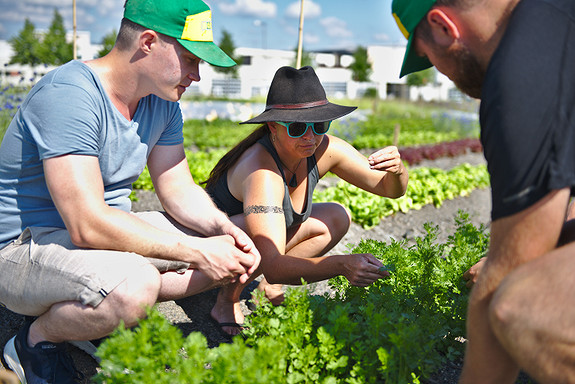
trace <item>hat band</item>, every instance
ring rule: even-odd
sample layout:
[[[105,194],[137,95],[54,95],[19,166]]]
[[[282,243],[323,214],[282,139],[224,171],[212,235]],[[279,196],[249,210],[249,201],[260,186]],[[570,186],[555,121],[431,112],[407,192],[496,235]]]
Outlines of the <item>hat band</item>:
[[[266,110],[273,109],[302,109],[315,107],[329,104],[328,100],[324,100],[312,102],[311,102],[295,104],[278,104],[270,105],[266,107]]]

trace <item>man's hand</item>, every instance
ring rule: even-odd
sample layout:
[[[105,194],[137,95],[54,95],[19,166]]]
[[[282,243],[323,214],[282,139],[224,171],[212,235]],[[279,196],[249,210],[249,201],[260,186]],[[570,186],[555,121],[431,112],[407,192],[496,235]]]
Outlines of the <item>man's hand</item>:
[[[239,280],[242,284],[246,282],[249,278],[256,270],[258,268],[261,261],[261,256],[255,245],[252,240],[245,232],[235,225],[231,224],[224,228],[225,234],[229,235],[235,240],[235,244],[238,249],[249,255],[253,256],[253,261],[251,265],[246,273],[239,276]]]
[[[476,282],[482,269],[487,257],[482,257],[479,261],[470,268],[464,273],[463,278],[467,281],[466,286],[469,288],[473,287],[473,286]]]
[[[389,272],[385,269],[383,264],[371,254],[354,254],[346,256],[344,264],[345,271],[344,275],[353,286],[365,287],[371,284],[377,280],[389,276]]]
[[[194,237],[190,237],[194,242],[193,247],[197,252],[192,263],[192,268],[200,270],[212,280],[225,284],[236,282],[238,279],[243,282],[247,281],[253,271],[259,262],[259,253],[254,253],[252,249],[248,252],[238,247],[234,238],[229,235],[222,235],[203,238]]]

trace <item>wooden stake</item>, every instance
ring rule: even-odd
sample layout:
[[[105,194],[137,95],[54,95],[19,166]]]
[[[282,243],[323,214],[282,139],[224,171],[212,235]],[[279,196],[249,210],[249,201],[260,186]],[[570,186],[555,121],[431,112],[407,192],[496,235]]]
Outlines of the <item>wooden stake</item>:
[[[298,46],[296,62],[296,69],[299,69],[301,67],[302,59],[303,34],[304,12],[304,0],[301,0],[300,16],[299,27],[299,33]]]
[[[77,49],[76,36],[77,32],[76,17],[76,0],[73,0],[73,38],[72,36],[73,44],[73,59],[76,60],[77,58]]]
[[[398,147],[400,132],[400,124],[396,124],[394,128],[394,132],[393,143],[394,146]]]

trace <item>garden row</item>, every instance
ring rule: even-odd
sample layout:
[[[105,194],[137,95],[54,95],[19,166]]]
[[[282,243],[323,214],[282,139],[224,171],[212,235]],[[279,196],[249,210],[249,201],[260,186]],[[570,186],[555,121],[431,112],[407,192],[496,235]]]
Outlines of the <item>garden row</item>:
[[[472,166],[468,164],[461,164],[449,170],[428,167],[410,168],[409,172],[410,178],[405,196],[395,199],[390,199],[378,196],[362,190],[342,180],[338,182],[336,186],[314,191],[314,202],[329,201],[338,202],[346,207],[352,213],[352,220],[365,228],[369,228],[378,224],[381,218],[391,215],[397,212],[406,212],[411,209],[419,209],[425,205],[432,204],[437,207],[441,206],[443,202],[460,196],[465,196],[475,189],[489,187],[489,179],[485,165]],[[467,139],[453,142],[407,149],[408,153],[414,158],[431,158],[440,154],[447,156],[456,156],[470,150],[476,151],[482,147],[476,145],[478,139]],[[186,155],[193,178],[198,182],[206,180],[211,170],[227,150],[221,149],[209,151],[187,151]],[[149,174],[146,169],[134,185],[135,189],[153,190],[153,185]]]
[[[413,166],[426,159],[433,160],[447,156],[452,157],[471,152],[481,152],[481,145],[477,137],[478,123],[470,114],[451,111],[440,111],[428,106],[389,102],[381,102],[377,111],[362,119],[353,115],[349,118],[334,121],[330,133],[346,140],[360,150],[379,148],[394,144],[399,146],[401,155],[406,164]],[[405,212],[410,209],[418,209],[427,204],[441,205],[444,200],[467,194],[474,189],[488,186],[488,177],[484,166],[471,167],[465,164],[448,171],[419,168],[410,169],[410,180],[406,195],[399,199],[391,200],[369,194],[343,182],[326,190],[316,192],[313,198],[319,201],[337,201],[345,205],[352,213],[353,220],[367,228],[376,225],[381,218],[399,211]],[[226,120],[207,121],[203,120],[186,120],[184,124],[184,145],[189,148],[187,152],[188,162],[194,179],[199,182],[206,180],[211,170],[226,151],[255,128],[250,125],[242,125]],[[0,93],[0,134],[5,128],[23,100],[24,90],[16,87],[5,87]],[[141,176],[133,185],[135,189],[154,190],[149,174],[146,169]]]
[[[424,167],[409,169],[409,181],[406,193],[398,199],[389,199],[372,194],[354,186],[342,180],[334,187],[314,192],[314,201],[318,202],[327,201],[337,202],[343,205],[351,212],[352,220],[367,229],[379,224],[380,219],[398,212],[406,212],[412,209],[417,210],[428,204],[432,204],[436,207],[440,207],[444,201],[467,195],[475,189],[489,187],[489,176],[485,165],[472,166],[465,163],[446,171],[441,169]]]
[[[373,254],[383,262],[390,273],[390,278],[380,280],[366,288],[352,287],[340,276],[329,281],[335,295],[311,296],[303,289],[289,289],[284,306],[275,307],[263,303],[247,320],[243,337],[237,335],[231,344],[223,344],[210,349],[202,333],[192,333],[186,338],[155,310],[151,310],[147,319],[131,331],[121,328],[100,346],[101,370],[95,379],[98,383],[250,383],[418,383],[432,375],[450,361],[459,360],[464,352],[465,314],[469,292],[461,278],[462,273],[485,254],[489,240],[484,227],[474,227],[466,214],[460,213],[456,220],[457,229],[443,245],[436,242],[438,227],[425,226],[427,235],[416,239],[416,245],[407,247],[404,241],[387,244],[373,240],[362,241],[352,252]]]
[[[404,162],[410,165],[414,165],[418,164],[424,160],[434,160],[445,157],[455,157],[463,155],[470,152],[477,153],[481,153],[483,149],[479,139],[475,138],[467,138],[463,139],[435,144],[414,147],[400,148],[401,157]]]
[[[466,213],[456,219],[457,229],[443,245],[436,242],[438,227],[425,226],[427,234],[408,247],[406,242],[392,240],[390,244],[372,240],[362,241],[351,253],[372,253],[383,262],[390,273],[390,278],[381,280],[366,288],[351,287],[341,276],[330,280],[332,296],[309,296],[304,288],[289,290],[284,305],[276,307],[264,303],[246,321],[247,329],[231,343],[208,349],[206,337],[197,332],[185,337],[155,310],[134,330],[120,329],[100,347],[101,369],[94,381],[102,383],[164,383],[187,382],[218,383],[420,383],[449,362],[460,359],[464,350],[465,319],[468,291],[460,275],[486,253],[488,238],[485,228],[472,226]],[[371,116],[364,122],[349,120],[333,122],[331,133],[345,139],[361,150],[397,144],[405,162],[413,166],[422,160],[480,151],[478,143],[474,122],[455,121],[442,115],[422,114],[411,106],[409,111],[402,109],[388,111],[385,115]],[[343,181],[334,186],[314,192],[314,201],[338,201],[349,209],[355,222],[367,227],[375,226],[381,218],[399,211],[418,209],[427,204],[441,205],[445,200],[470,193],[473,189],[487,187],[489,180],[485,166],[462,164],[449,170],[409,167],[410,179],[406,195],[398,199],[386,199],[370,194]],[[196,182],[205,181],[214,165],[232,145],[252,131],[253,127],[225,122],[186,121],[184,134],[188,164]],[[147,189],[154,188],[145,171],[133,187]]]

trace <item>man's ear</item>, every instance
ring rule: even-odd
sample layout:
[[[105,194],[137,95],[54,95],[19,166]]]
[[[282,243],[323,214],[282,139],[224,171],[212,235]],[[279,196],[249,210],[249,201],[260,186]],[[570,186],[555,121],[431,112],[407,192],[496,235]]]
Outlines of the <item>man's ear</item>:
[[[150,52],[153,45],[153,44],[158,43],[159,37],[155,31],[151,30],[144,30],[140,35],[139,43],[139,47],[143,52],[148,53]]]
[[[438,44],[444,46],[448,46],[450,45],[461,36],[459,28],[452,16],[440,8],[434,8],[428,12],[426,17],[428,22],[431,27],[431,31],[434,41]]]

